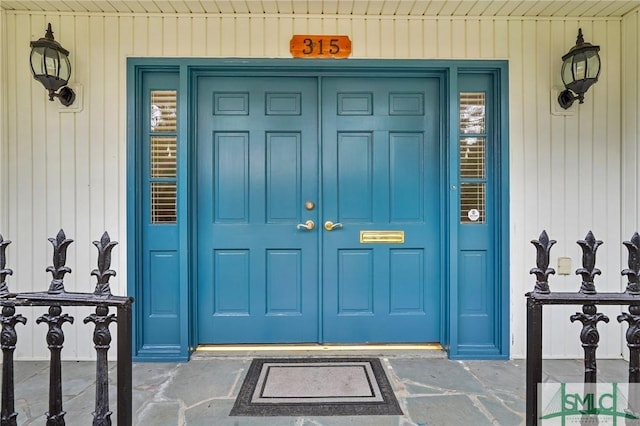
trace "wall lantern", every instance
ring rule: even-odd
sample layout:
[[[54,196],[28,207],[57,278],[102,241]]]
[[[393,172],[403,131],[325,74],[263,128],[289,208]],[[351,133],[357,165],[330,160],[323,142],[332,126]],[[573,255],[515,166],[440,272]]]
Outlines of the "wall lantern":
[[[566,89],[559,94],[558,101],[562,108],[567,109],[571,106],[576,99],[583,104],[584,95],[587,91],[598,79],[601,67],[601,62],[598,52],[601,47],[584,42],[582,31],[583,30],[579,29],[575,47],[570,48],[569,52],[562,57],[563,62],[561,76]]]
[[[71,67],[69,59],[69,52],[61,46],[58,42],[54,40],[51,24],[49,22],[46,32],[45,37],[30,43],[31,48],[30,61],[31,68],[34,79],[38,80],[49,92],[49,100],[52,101],[56,96],[64,106],[70,106],[74,101],[76,96],[73,90],[67,86],[71,73]]]

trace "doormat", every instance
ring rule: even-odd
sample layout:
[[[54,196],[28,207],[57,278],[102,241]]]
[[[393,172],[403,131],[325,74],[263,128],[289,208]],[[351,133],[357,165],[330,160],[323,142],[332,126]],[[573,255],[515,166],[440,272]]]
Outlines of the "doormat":
[[[252,361],[230,416],[341,416],[364,415],[399,415],[403,414],[379,359],[375,358],[260,358]]]

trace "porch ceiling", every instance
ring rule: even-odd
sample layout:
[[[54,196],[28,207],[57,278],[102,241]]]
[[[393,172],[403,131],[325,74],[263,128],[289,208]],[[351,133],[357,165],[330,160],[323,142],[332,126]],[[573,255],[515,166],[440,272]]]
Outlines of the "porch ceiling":
[[[169,0],[0,0],[0,8],[7,10],[63,12],[126,13],[168,13],[257,14],[368,15],[407,16],[455,16],[568,17],[621,17],[640,6],[640,0],[549,0],[545,1],[523,0]]]

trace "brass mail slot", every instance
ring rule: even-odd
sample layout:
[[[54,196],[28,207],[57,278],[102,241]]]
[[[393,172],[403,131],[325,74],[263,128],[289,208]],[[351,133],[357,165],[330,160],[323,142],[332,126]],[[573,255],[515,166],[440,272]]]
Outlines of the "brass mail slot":
[[[391,231],[369,230],[360,231],[360,243],[375,243],[398,244],[404,244],[404,231]]]

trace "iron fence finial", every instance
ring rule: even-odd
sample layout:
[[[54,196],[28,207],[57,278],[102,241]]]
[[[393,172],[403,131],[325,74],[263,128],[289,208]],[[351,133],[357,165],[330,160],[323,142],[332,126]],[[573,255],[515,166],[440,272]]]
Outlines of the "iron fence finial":
[[[628,282],[626,289],[627,293],[636,295],[640,294],[640,284],[639,280],[640,276],[640,235],[636,231],[629,241],[624,241],[623,243],[627,248],[629,253],[628,258],[628,266],[629,268],[622,270],[621,274],[627,276]]]
[[[111,262],[111,250],[119,243],[116,241],[111,241],[109,234],[105,231],[99,241],[92,241],[98,250],[98,268],[91,271],[91,275],[97,277],[97,282],[94,294],[100,296],[111,296],[111,292],[109,282],[110,277],[116,276],[116,272],[110,268]]]
[[[537,280],[533,292],[536,293],[548,294],[550,291],[548,281],[549,274],[555,274],[555,270],[553,268],[549,268],[550,256],[551,247],[557,242],[554,240],[550,240],[546,230],[543,230],[538,239],[530,241],[536,248],[537,253],[536,262],[537,267],[530,270],[530,274],[535,274]]]
[[[54,251],[53,254],[53,265],[46,268],[46,272],[51,272],[53,277],[49,288],[48,293],[52,294],[65,293],[64,282],[64,274],[72,272],[71,268],[65,265],[66,263],[67,247],[74,241],[71,239],[67,239],[64,232],[61,228],[55,238],[49,238],[48,240],[52,243]]]
[[[603,241],[596,239],[592,231],[589,231],[584,240],[578,240],[577,243],[583,250],[582,263],[583,267],[576,270],[576,274],[582,276],[582,283],[579,292],[586,294],[593,294],[597,293],[594,282],[595,275],[601,275],[601,271],[595,267],[596,253],[599,246],[603,244]]]
[[[12,242],[9,240],[4,240],[2,235],[0,233],[0,297],[8,295],[9,291],[8,286],[6,282],[6,275],[13,275],[13,270],[6,267],[6,247]]]

